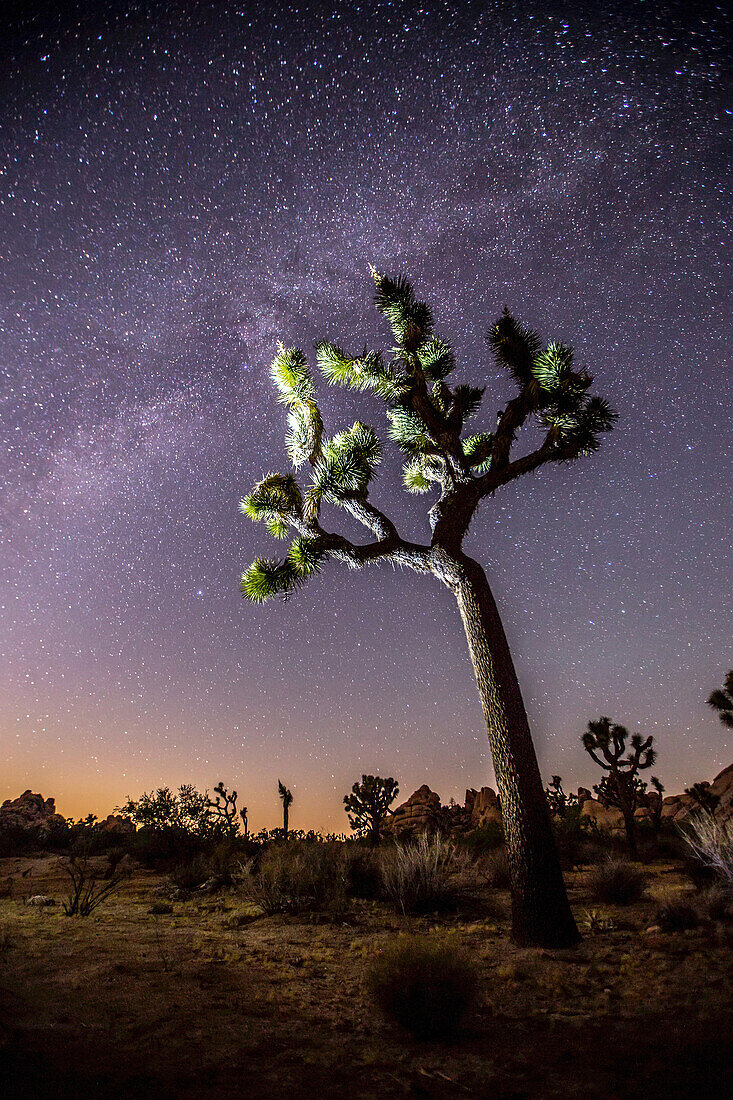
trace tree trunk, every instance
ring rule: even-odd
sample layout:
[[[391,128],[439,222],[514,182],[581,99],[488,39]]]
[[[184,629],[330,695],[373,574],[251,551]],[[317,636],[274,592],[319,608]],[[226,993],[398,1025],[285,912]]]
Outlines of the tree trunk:
[[[631,859],[636,860],[638,857],[638,852],[636,836],[636,822],[634,814],[634,810],[623,806],[622,811],[627,839],[628,848]]]
[[[456,596],[468,642],[485,719],[497,782],[511,877],[512,913],[512,937],[517,944],[564,948],[576,944],[580,938],[568,901],[551,824],[549,812],[524,705],[510,651],[494,599],[482,566],[461,554],[457,562],[458,582],[451,585]]]
[[[284,840],[288,839],[289,810],[288,806],[284,804],[283,809],[283,826]]]

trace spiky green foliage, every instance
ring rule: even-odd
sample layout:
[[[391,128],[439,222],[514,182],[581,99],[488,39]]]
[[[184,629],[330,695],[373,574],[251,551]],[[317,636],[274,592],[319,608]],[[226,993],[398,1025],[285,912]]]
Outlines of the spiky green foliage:
[[[431,337],[421,343],[416,350],[416,354],[426,379],[433,382],[445,379],[455,368],[455,359],[453,351],[448,343],[437,337]]]
[[[287,404],[306,401],[311,401],[315,399],[315,391],[305,355],[299,348],[287,348],[281,343],[278,349],[278,353],[271,366],[271,376],[276,388],[279,400]]]
[[[389,323],[401,349],[414,351],[418,347],[432,334],[432,312],[427,304],[416,299],[411,283],[403,275],[392,278],[372,270],[376,285],[375,303],[378,310]]]
[[[403,483],[407,491],[413,494],[421,494],[429,491],[431,487],[431,481],[428,477],[426,472],[425,461],[422,456],[418,456],[403,466]]]
[[[427,426],[418,414],[403,406],[399,406],[388,410],[387,414],[390,424],[388,431],[389,438],[396,443],[406,453],[410,455],[425,454],[435,451],[435,446],[431,438],[431,434]]]
[[[298,582],[301,578],[289,560],[279,561],[271,559],[257,558],[241,577],[240,588],[243,596],[254,603],[263,603],[277,595],[288,596],[297,586]]]
[[[533,370],[535,359],[541,352],[541,343],[539,335],[532,329],[516,321],[506,306],[502,315],[489,331],[488,340],[498,363],[510,373],[520,387],[530,384],[534,378]]]
[[[733,728],[733,670],[729,670],[725,678],[723,689],[717,689],[712,692],[707,700],[707,704],[716,711],[722,724],[729,728]]]
[[[574,369],[572,347],[555,341],[543,347],[537,333],[516,321],[506,308],[488,336],[497,361],[512,375],[520,390],[519,398],[507,406],[505,422],[500,414],[495,433],[483,430],[462,439],[467,421],[480,411],[485,388],[467,384],[449,385],[447,380],[456,367],[452,346],[434,333],[430,308],[416,297],[412,284],[404,276],[390,277],[374,272],[377,310],[388,320],[396,340],[391,362],[380,352],[366,349],[354,357],[337,344],[323,341],[316,346],[316,364],[326,381],[380,396],[387,404],[388,436],[408,458],[403,468],[403,488],[414,495],[436,488],[444,495],[468,479],[484,477],[481,495],[493,491],[487,480],[496,468],[498,484],[519,428],[534,416],[547,431],[540,462],[569,460],[597,449],[601,434],[610,430],[617,416],[602,398],[587,398],[591,377]],[[280,344],[270,370],[279,400],[288,406],[287,451],[294,469],[311,466],[310,484],[302,488],[292,475],[269,474],[241,503],[243,513],[265,524],[272,537],[285,539],[294,527],[298,536],[283,560],[258,559],[242,577],[242,593],[258,603],[278,593],[286,596],[318,570],[326,556],[320,523],[321,503],[326,501],[355,510],[355,503],[365,502],[381,456],[381,444],[373,429],[359,422],[327,439],[310,370],[303,351]],[[364,563],[363,556],[340,553],[340,558],[355,568]]]
[[[291,544],[288,554],[288,561],[295,571],[304,578],[319,572],[326,553],[318,539],[303,537],[298,537]]]
[[[335,503],[351,494],[365,491],[375,473],[375,468],[381,460],[381,444],[373,429],[357,421],[351,428],[338,434],[324,444],[321,458],[316,462],[313,473],[313,484],[319,494]]]
[[[270,523],[285,520],[288,516],[301,511],[302,505],[302,495],[298,484],[293,475],[270,474],[257,484],[247,497],[240,502],[240,510],[253,521]]]
[[[386,400],[398,400],[409,389],[409,384],[403,373],[393,364],[385,364],[381,353],[364,349],[362,356],[351,358],[337,345],[324,342],[317,344],[316,351],[317,363],[323,375],[330,384],[347,385],[356,390],[370,390]]]
[[[462,441],[464,454],[472,468],[478,473],[482,473],[489,469],[491,462],[491,454],[494,438],[493,433],[483,432],[467,438]]]

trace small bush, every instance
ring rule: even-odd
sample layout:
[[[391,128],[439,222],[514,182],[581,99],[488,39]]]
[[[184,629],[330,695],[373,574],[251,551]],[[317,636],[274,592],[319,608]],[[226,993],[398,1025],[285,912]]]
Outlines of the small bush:
[[[696,928],[699,923],[698,913],[694,907],[688,902],[680,900],[666,902],[659,906],[655,913],[654,922],[665,932],[678,932]]]
[[[385,895],[399,911],[405,914],[455,910],[468,893],[465,882],[455,873],[464,869],[456,854],[453,846],[437,836],[430,838],[424,833],[417,842],[397,846],[382,853],[382,881]]]
[[[627,860],[608,860],[595,868],[591,874],[589,881],[592,896],[596,901],[620,905],[628,905],[641,899],[645,891],[646,876],[642,870]]]
[[[268,915],[279,913],[323,912],[340,913],[346,908],[346,868],[340,845],[297,841],[293,843],[278,843],[265,850],[258,860],[254,859],[245,865],[239,883],[241,891],[247,899],[260,907]]]
[[[487,855],[477,863],[477,870],[487,885],[495,889],[508,889],[510,885],[510,871],[506,849],[499,849]]]
[[[504,839],[502,827],[499,822],[487,822],[484,826],[475,829],[461,838],[459,844],[469,855],[477,857],[486,853],[491,852],[504,845]]]
[[[70,879],[71,891],[66,901],[62,903],[66,916],[88,916],[113,894],[118,891],[129,875],[129,867],[124,861],[120,862],[112,874],[100,880],[99,872],[93,867],[89,859],[72,856],[61,864]]]
[[[192,891],[201,886],[209,877],[211,873],[208,860],[203,855],[197,855],[192,859],[176,866],[169,876],[173,885],[184,891]]]
[[[421,1039],[446,1040],[454,1036],[476,999],[477,983],[474,967],[466,954],[449,941],[432,938],[411,937],[400,939],[380,954],[368,971],[367,984],[371,994],[386,1017],[398,1023],[413,1035]]]
[[[360,844],[353,844],[348,846],[345,855],[345,866],[347,890],[350,896],[366,899],[377,899],[381,897],[383,892],[382,885],[381,860],[379,853],[372,847],[366,847]]]

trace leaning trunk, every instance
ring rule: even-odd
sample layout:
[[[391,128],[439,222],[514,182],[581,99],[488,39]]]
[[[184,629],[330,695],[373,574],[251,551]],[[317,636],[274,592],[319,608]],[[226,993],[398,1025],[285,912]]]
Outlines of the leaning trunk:
[[[505,633],[484,570],[474,561],[462,556],[457,566],[458,584],[451,585],[456,595],[469,646],[486,723],[498,789],[511,878],[512,912],[512,937],[518,944],[560,947],[574,945],[580,938],[568,901],[551,824],[549,812],[524,705]]]

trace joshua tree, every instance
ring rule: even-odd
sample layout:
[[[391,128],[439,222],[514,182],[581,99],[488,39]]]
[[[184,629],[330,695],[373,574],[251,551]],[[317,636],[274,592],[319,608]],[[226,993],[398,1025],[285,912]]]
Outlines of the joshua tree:
[[[221,780],[214,789],[215,799],[211,800],[207,795],[207,807],[212,829],[227,838],[232,839],[237,833],[240,825],[236,817],[240,816],[245,826],[245,836],[246,834],[246,807],[238,815],[237,808],[237,791],[229,792]]]
[[[368,835],[374,845],[379,843],[381,825],[387,815],[390,806],[400,791],[397,782],[391,777],[384,779],[378,776],[362,774],[361,782],[354,783],[351,794],[345,796],[343,801],[348,816],[351,829],[361,835]]]
[[[566,794],[563,788],[561,776],[554,775],[551,782],[545,790],[545,793],[551,814],[561,818],[565,817],[569,809],[577,807],[578,803],[578,796],[572,793]]]
[[[602,717],[597,721],[591,721],[582,737],[583,746],[595,762],[607,772],[599,784],[595,785],[594,789],[601,799],[620,810],[623,816],[629,851],[634,859],[637,855],[635,812],[646,792],[646,783],[640,779],[638,773],[653,766],[656,758],[652,735],[645,739],[639,734],[630,735],[625,727],[611,723],[607,717]],[[660,795],[664,789],[656,777],[652,777],[652,783]],[[627,748],[629,742],[628,756],[624,756]]]
[[[717,689],[712,692],[707,700],[707,704],[717,711],[721,722],[729,728],[733,728],[733,669],[726,674],[723,689]]]
[[[369,489],[383,450],[375,430],[359,422],[327,439],[309,366],[302,350],[281,346],[271,368],[279,399],[289,407],[287,449],[294,469],[310,466],[310,483],[303,487],[292,473],[267,475],[242,502],[243,513],[265,523],[273,537],[294,537],[283,560],[257,559],[242,576],[242,594],[258,603],[279,593],[287,598],[332,558],[354,568],[373,563],[399,564],[439,580],[454,594],[465,629],[487,726],[501,804],[512,878],[513,934],[518,943],[565,946],[579,938],[566,895],[526,712],[501,620],[483,567],[463,552],[463,541],[478,505],[502,487],[546,464],[569,461],[598,449],[601,435],[611,429],[616,417],[603,398],[588,396],[591,376],[574,368],[572,348],[557,342],[543,347],[537,334],[517,322],[506,309],[487,336],[496,361],[512,378],[518,391],[499,414],[493,429],[464,435],[465,423],[479,410],[484,389],[463,384],[450,387],[446,380],[455,368],[453,349],[434,333],[430,307],[417,299],[408,280],[374,273],[377,309],[391,325],[395,345],[388,361],[379,350],[352,356],[333,343],[317,344],[316,361],[327,381],[374,393],[386,403],[390,437],[405,454],[404,485],[408,493],[437,493],[428,514],[432,535],[424,545],[402,538],[394,522],[369,499]],[[325,527],[320,507],[324,501],[343,508],[372,534],[371,542],[357,543]],[[521,428],[535,422],[544,432],[540,445],[516,458],[512,449]]]
[[[710,816],[714,816],[718,805],[720,801],[720,796],[716,795],[711,789],[711,784],[707,780],[693,784],[690,788],[686,788],[684,793],[692,798],[698,809],[704,812]]]
[[[289,821],[289,809],[293,801],[293,796],[290,790],[278,779],[278,793],[283,805],[283,836],[286,841],[288,839]]]

